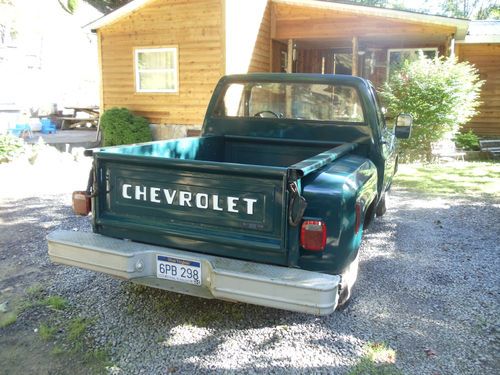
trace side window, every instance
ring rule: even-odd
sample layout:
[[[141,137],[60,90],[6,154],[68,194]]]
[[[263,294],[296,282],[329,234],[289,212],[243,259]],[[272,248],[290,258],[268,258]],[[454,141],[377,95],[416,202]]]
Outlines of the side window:
[[[372,95],[374,99],[376,111],[379,127],[382,129],[386,129],[387,127],[385,120],[385,116],[382,108],[383,108],[379,97],[376,91],[372,85],[371,89]]]
[[[135,48],[135,70],[136,92],[153,93],[153,92],[164,93],[177,93],[179,89],[178,74],[177,47],[170,47],[166,48]]]

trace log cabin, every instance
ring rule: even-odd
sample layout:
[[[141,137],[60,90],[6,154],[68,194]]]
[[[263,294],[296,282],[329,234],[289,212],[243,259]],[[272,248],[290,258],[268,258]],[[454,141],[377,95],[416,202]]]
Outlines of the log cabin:
[[[463,40],[457,41],[456,48],[456,54],[459,61],[467,61],[473,64],[478,70],[481,78],[484,82],[481,92],[481,104],[478,110],[478,114],[474,117],[464,126],[464,130],[472,129],[476,134],[485,138],[500,138],[500,21],[472,21],[469,25],[468,32]]]
[[[481,113],[468,126],[481,136],[500,135],[499,107],[500,103],[500,82],[499,73],[500,41],[495,37],[468,33],[471,21],[406,11],[318,0],[135,0],[88,25],[97,35],[101,80],[100,97],[102,110],[114,107],[125,107],[149,119],[156,139],[176,138],[192,134],[199,130],[213,89],[219,78],[226,74],[254,72],[286,72],[350,74],[365,77],[378,86],[385,81],[396,64],[419,51],[430,57],[438,55],[457,55],[460,60],[467,60],[475,63],[486,82]]]

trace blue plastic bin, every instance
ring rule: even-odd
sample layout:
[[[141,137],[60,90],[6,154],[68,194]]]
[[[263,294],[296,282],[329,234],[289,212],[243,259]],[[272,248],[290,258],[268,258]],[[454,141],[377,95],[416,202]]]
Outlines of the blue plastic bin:
[[[42,120],[41,118],[41,123],[42,127],[41,128],[41,132],[44,134],[56,133],[56,126],[53,124],[52,124],[51,120],[47,118],[43,118]]]
[[[9,133],[17,137],[24,136],[22,135],[32,136],[31,129],[31,127],[27,124],[16,124],[15,128],[11,129],[9,129]]]

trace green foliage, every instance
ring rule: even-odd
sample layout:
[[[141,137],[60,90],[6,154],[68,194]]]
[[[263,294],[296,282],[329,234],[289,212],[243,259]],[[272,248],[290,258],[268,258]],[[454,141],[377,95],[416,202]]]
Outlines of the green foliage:
[[[39,299],[41,296],[44,290],[44,288],[42,284],[36,283],[37,284],[30,285],[25,291],[27,295],[30,299]]]
[[[62,310],[66,309],[67,305],[68,305],[67,300],[62,297],[56,295],[54,296],[49,296],[44,299],[41,303],[42,305],[50,307],[56,310]]]
[[[365,346],[364,351],[365,353],[357,365],[352,368],[348,373],[348,375],[402,375],[402,372],[394,365],[396,358],[396,352],[385,344],[375,342],[377,343],[369,343]]]
[[[73,13],[75,12],[78,6],[78,0],[67,0],[67,7],[70,12]]]
[[[101,126],[103,134],[103,146],[111,146],[147,142],[152,140],[152,134],[147,120],[142,117],[133,115],[127,108],[113,108],[104,112],[101,118]]]
[[[47,341],[53,338],[55,335],[57,331],[57,327],[52,327],[46,324],[42,323],[40,326],[38,331],[39,335],[42,339],[43,340]]]
[[[412,115],[414,119],[411,139],[400,142],[401,156],[401,161],[410,161],[423,160],[428,161],[432,160],[431,144],[444,139],[446,135],[456,133],[462,125],[468,121],[476,112],[479,102],[480,89],[483,83],[479,78],[477,70],[470,64],[466,62],[458,63],[456,59],[448,58],[427,59],[421,53],[419,58],[414,61],[405,61],[401,68],[393,73],[388,81],[384,86],[381,94],[388,108],[389,114],[395,117],[398,113],[407,113]]]
[[[353,2],[358,3],[359,3],[362,5],[374,6],[381,7],[385,7],[387,6],[389,1],[387,0],[353,0]]]
[[[498,19],[498,13],[500,10],[500,5],[490,0],[445,0],[441,2],[440,6],[446,16],[447,16],[480,20],[487,19]]]
[[[93,339],[88,333],[89,329],[95,321],[95,319],[89,318],[76,317],[69,320],[63,317],[62,319],[51,319],[51,323],[42,323],[38,329],[38,333],[41,339],[53,343],[52,355],[57,356],[65,356],[68,360],[77,364],[81,364],[88,368],[88,373],[96,374],[99,373],[107,373],[106,367],[110,365],[109,356],[106,349],[99,349],[95,347],[95,343]]]
[[[495,7],[497,8],[492,8],[489,13],[487,19],[492,20],[500,20],[500,6]]]
[[[0,135],[0,163],[6,162],[10,162],[25,151],[25,143],[21,138],[15,137],[9,134],[4,135]]]
[[[350,0],[361,5],[372,6],[391,9],[416,10],[411,7],[415,6],[410,2],[406,2],[406,4],[404,0]]]
[[[83,318],[74,318],[69,322],[67,331],[68,333],[68,339],[73,342],[81,339],[88,327],[88,320],[87,320]]]
[[[17,317],[18,319],[17,313],[13,312],[10,312],[4,316],[0,316],[0,328],[4,328],[13,324],[17,321]]]
[[[455,135],[454,140],[458,148],[469,151],[476,151],[480,150],[479,139],[477,135],[471,130],[467,131],[469,132],[463,133],[459,133]]]

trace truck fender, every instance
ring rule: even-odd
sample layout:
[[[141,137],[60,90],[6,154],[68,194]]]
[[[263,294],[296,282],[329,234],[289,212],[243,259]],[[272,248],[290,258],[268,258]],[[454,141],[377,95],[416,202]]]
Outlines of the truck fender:
[[[307,176],[303,181],[303,195],[308,202],[308,206],[304,214],[304,218],[316,218],[324,221],[327,228],[327,245],[321,257],[301,251],[298,264],[301,268],[315,270],[328,273],[342,274],[355,259],[360,245],[366,218],[373,214],[371,208],[377,196],[377,171],[375,165],[368,159],[355,155],[349,155],[332,163],[311,176]],[[361,207],[358,232],[355,230],[356,222],[356,203]]]

